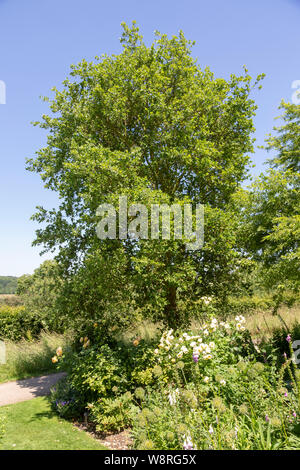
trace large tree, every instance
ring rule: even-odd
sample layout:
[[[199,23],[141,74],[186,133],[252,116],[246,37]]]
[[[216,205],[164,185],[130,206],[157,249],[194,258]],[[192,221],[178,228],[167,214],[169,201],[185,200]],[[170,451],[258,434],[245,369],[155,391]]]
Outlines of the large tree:
[[[279,306],[284,290],[288,289],[296,293],[296,297],[299,292],[300,282],[299,274],[300,270],[300,177],[299,172],[300,140],[300,106],[293,104],[282,102],[280,106],[284,111],[282,117],[282,125],[274,128],[275,133],[267,138],[267,149],[275,152],[274,156],[269,160],[270,169],[256,180],[249,191],[241,191],[237,196],[242,203],[243,208],[240,229],[242,244],[249,254],[261,263],[264,283],[276,296]]]
[[[58,192],[61,203],[57,209],[47,210],[40,206],[33,219],[47,225],[38,231],[35,244],[42,244],[46,250],[57,249],[59,262],[65,266],[68,274],[76,273],[77,279],[73,290],[76,300],[72,308],[80,312],[85,304],[91,317],[97,317],[99,310],[111,309],[115,301],[119,311],[129,312],[128,305],[134,301],[136,311],[167,320],[169,324],[177,323],[198,308],[200,296],[210,294],[223,300],[233,284],[233,269],[237,254],[235,248],[235,218],[227,206],[232,194],[247,176],[247,166],[253,146],[251,134],[254,130],[252,120],[256,107],[249,94],[260,77],[253,84],[246,68],[242,76],[231,75],[228,80],[214,77],[209,68],[201,69],[191,54],[192,43],[186,40],[182,32],[176,37],[169,38],[158,33],[155,41],[150,47],[146,46],[134,22],[131,28],[125,25],[121,40],[123,48],[121,54],[109,56],[104,55],[90,63],[84,60],[74,66],[61,91],[54,89],[55,97],[49,101],[52,114],[43,116],[43,121],[37,124],[48,131],[48,145],[39,151],[36,158],[28,160],[28,169],[40,174],[46,187]],[[187,251],[182,240],[100,240],[96,238],[97,208],[102,203],[117,203],[120,194],[128,195],[128,202],[157,203],[201,203],[205,205],[205,246],[198,251]]]

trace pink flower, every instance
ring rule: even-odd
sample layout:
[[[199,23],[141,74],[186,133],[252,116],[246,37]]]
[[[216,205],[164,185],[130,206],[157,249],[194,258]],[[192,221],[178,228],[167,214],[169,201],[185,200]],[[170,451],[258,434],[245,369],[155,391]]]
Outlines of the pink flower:
[[[289,342],[291,342],[291,336],[289,333],[287,337],[286,336],[286,341]]]

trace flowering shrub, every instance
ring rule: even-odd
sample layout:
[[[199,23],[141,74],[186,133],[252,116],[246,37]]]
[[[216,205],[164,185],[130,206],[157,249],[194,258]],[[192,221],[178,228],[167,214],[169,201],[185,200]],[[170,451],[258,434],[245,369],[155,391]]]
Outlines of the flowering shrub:
[[[297,435],[299,424],[298,416],[299,410],[294,396],[283,388],[272,393],[267,386],[264,394],[257,384],[257,388],[263,406],[257,407],[258,400],[253,401],[253,389],[249,395],[247,389],[247,383],[243,384],[235,403],[231,402],[232,395],[227,396],[226,391],[227,382],[222,388],[215,384],[210,387],[197,387],[196,385],[177,390],[175,400],[173,395],[150,391],[141,405],[141,410],[133,424],[133,432],[136,447],[140,449],[268,449],[299,447],[300,441]]]
[[[183,383],[187,380],[199,381],[201,377],[206,380],[222,366],[232,364],[245,357],[254,357],[258,355],[256,348],[252,342],[249,333],[245,328],[245,319],[241,316],[237,316],[234,322],[219,322],[214,318],[204,325],[196,333],[190,333],[174,334],[173,330],[169,330],[163,334],[158,346],[154,351],[156,358],[157,365],[162,368],[162,378],[166,384],[175,379]]]
[[[88,409],[90,421],[94,422],[98,431],[117,431],[131,426],[137,449],[270,449],[299,447],[300,377],[288,355],[282,368],[278,370],[272,354],[267,354],[252,343],[250,333],[246,330],[244,317],[237,315],[233,321],[223,322],[212,317],[196,331],[185,332],[169,330],[163,333],[159,341],[154,345],[135,338],[130,346],[118,343],[97,345],[90,341],[88,337],[81,338],[79,352],[69,359],[59,347],[53,359],[59,364],[63,363],[68,372],[68,385],[67,392],[71,390],[81,412]],[[68,394],[53,395],[52,402],[61,415],[74,406]]]
[[[81,416],[85,410],[86,403],[82,400],[80,394],[74,389],[66,378],[64,378],[59,381],[51,391],[50,400],[51,407],[53,411],[57,412],[60,416],[67,419],[70,418],[76,418]]]
[[[148,388],[141,405],[141,410],[133,426],[136,446],[141,449],[259,449],[294,448],[299,447],[300,378],[297,371],[293,370],[291,360],[287,360],[282,369],[278,372],[273,363],[259,361],[264,357],[252,343],[249,334],[244,327],[245,321],[242,316],[237,316],[234,322],[224,323],[213,319],[195,334],[190,333],[176,334],[171,330],[163,334],[159,346],[155,351],[157,364],[161,371],[162,385],[160,391]],[[285,369],[289,371],[291,379],[289,383],[284,382]]]

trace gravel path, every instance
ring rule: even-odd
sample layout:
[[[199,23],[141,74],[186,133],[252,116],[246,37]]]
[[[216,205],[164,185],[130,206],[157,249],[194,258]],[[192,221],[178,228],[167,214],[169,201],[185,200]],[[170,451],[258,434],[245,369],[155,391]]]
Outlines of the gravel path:
[[[60,373],[52,374],[44,376],[37,377],[0,384],[0,406],[3,406],[19,402],[30,400],[34,398],[47,395],[50,393],[50,389],[54,386],[57,381],[66,375],[66,374],[62,372]]]

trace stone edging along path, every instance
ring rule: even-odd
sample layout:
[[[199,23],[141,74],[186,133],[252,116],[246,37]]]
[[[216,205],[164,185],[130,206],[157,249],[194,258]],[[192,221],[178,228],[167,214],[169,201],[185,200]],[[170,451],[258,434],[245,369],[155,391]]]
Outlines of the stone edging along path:
[[[30,400],[34,398],[48,395],[50,393],[50,389],[54,386],[57,381],[66,375],[64,372],[43,376],[30,378],[22,380],[7,382],[0,385],[0,406],[3,406],[20,402]]]

